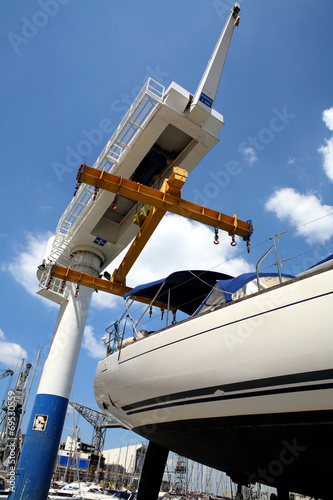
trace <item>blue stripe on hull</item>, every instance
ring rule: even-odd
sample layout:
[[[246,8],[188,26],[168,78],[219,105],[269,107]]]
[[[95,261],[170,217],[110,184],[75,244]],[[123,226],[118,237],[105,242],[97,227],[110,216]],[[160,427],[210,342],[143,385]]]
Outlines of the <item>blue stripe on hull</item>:
[[[41,394],[37,394],[29,423],[17,469],[15,479],[15,491],[12,491],[9,496],[10,500],[43,500],[47,499],[49,489],[65,418],[68,404],[68,399],[55,395]],[[36,415],[41,415],[41,428],[46,419],[45,429],[41,430],[33,429]]]

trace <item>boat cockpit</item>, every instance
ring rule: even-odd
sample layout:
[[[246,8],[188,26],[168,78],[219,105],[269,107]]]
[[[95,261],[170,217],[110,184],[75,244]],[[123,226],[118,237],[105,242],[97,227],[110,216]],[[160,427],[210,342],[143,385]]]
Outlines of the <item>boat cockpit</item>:
[[[212,311],[229,303],[280,284],[294,278],[294,276],[280,273],[246,273],[236,277],[212,271],[195,271],[187,270],[173,273],[166,278],[138,286],[124,295],[126,309],[121,318],[112,324],[106,331],[109,336],[102,339],[107,349],[107,356],[157,331],[167,328],[172,324],[176,323],[176,311],[183,313],[184,319]],[[146,317],[146,327],[151,320],[153,307],[161,308],[161,319],[166,321],[162,328],[148,330],[141,327],[143,318]],[[132,304],[138,300],[147,302],[146,306],[138,319],[133,319],[138,311],[132,314]]]

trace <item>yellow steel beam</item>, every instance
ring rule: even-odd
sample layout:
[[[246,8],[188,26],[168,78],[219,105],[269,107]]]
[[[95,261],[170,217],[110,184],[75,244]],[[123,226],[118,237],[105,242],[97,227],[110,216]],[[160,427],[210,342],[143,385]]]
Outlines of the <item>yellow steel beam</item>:
[[[158,208],[153,207],[132,243],[118,269],[114,271],[111,281],[125,284],[126,276],[135,262],[166,212],[166,209]],[[185,182],[187,172],[182,169],[176,168],[168,180],[165,180],[161,189],[164,193],[172,193],[173,196],[180,196],[180,191]]]
[[[166,212],[166,209],[157,209],[153,207],[147,218],[136,236],[118,269],[114,271],[111,281],[104,280],[100,278],[84,273],[60,266],[54,265],[51,276],[66,281],[70,281],[87,287],[121,296],[133,289],[126,286],[125,283],[126,276]],[[180,196],[180,191],[185,182],[188,172],[176,167],[170,178],[164,181],[161,191],[170,193],[174,196]],[[154,301],[153,305],[162,309],[167,309],[167,304],[159,301]],[[151,300],[143,297],[139,297],[135,300],[146,304],[150,304]]]
[[[247,238],[252,232],[251,224],[238,219],[236,215],[231,217],[216,211],[182,199],[180,191],[186,180],[187,172],[181,168],[175,167],[170,178],[165,180],[160,191],[155,189],[81,164],[77,178],[78,182],[82,182],[152,206],[152,209],[130,247],[119,268],[114,271],[111,281],[109,281],[54,264],[52,271],[52,277],[72,282],[91,288],[120,296],[133,290],[125,284],[126,276],[167,210],[168,211],[222,230]],[[154,301],[153,305],[162,309],[166,309],[168,304],[158,301]],[[149,299],[142,297],[136,297],[137,301],[147,304],[152,303]]]
[[[234,216],[230,216],[183,199],[171,193],[160,191],[145,185],[131,181],[97,169],[81,164],[77,178],[78,182],[82,182],[120,195],[133,200],[145,203],[150,205],[199,222],[218,229],[246,238],[252,233],[252,228],[250,223],[238,219]]]
[[[114,272],[112,276],[111,281],[121,284],[125,284],[126,276],[139,256],[147,242],[167,211],[160,209],[152,208],[152,209],[136,236],[118,268]]]
[[[87,287],[121,296],[131,291],[131,288],[122,285],[118,283],[116,283],[78,271],[73,270],[68,267],[66,268],[58,265],[54,265],[52,272],[52,278],[58,278],[65,281],[68,281],[82,285]]]
[[[71,282],[97,290],[117,295],[122,297],[126,293],[130,292],[133,288],[109,281],[84,273],[70,269],[70,267],[66,268],[55,264],[52,269],[52,278],[58,278],[62,280]],[[162,309],[167,309],[167,305],[165,303],[158,301],[154,301],[153,305]],[[144,297],[137,297],[136,300],[146,304],[150,304],[151,300]]]

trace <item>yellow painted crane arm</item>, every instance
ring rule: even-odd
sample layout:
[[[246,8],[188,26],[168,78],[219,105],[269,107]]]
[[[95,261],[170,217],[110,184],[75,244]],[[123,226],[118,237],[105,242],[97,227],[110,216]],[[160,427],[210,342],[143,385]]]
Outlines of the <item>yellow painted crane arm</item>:
[[[71,269],[68,266],[67,268],[54,264],[51,271],[50,279],[55,278],[71,282],[97,290],[113,294],[122,297],[126,293],[130,292],[133,288],[110,281]],[[154,301],[152,305],[153,305],[162,309],[167,309],[167,304],[159,301]],[[151,299],[143,297],[137,297],[136,301],[147,304],[151,303]]]
[[[140,229],[123,259],[118,269],[115,270],[112,277],[112,281],[114,281],[125,284],[126,276],[137,259],[151,236],[166,213],[166,208],[159,208],[153,207]],[[175,168],[170,178],[165,180],[161,188],[161,192],[172,194],[174,196],[180,196],[180,191],[185,182],[188,173],[182,169]]]
[[[183,199],[179,196],[138,183],[82,164],[80,167],[77,178],[78,182],[85,183],[110,192],[117,193],[121,196],[153,206],[157,209],[161,209],[190,219],[244,238],[248,238],[253,232],[252,223],[243,221],[234,216],[229,216],[219,212]],[[183,169],[178,169],[187,174]]]

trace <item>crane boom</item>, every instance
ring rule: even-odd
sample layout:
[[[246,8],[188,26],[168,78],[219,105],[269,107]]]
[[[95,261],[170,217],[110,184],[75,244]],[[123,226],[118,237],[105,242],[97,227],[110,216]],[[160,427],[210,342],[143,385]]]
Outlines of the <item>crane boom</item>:
[[[105,428],[114,427],[122,427],[119,423],[107,416],[103,413],[99,411],[95,410],[83,405],[73,402],[69,401],[69,404],[82,416],[92,425],[95,427]]]
[[[11,377],[14,373],[11,369],[7,369],[3,372],[5,373],[0,374],[0,380],[10,375]]]
[[[239,24],[239,17],[240,7],[237,2],[233,7],[231,11],[210,59],[204,72],[190,106],[189,118],[197,123],[202,123],[210,113],[215,99],[220,80],[227,55],[234,27]]]

